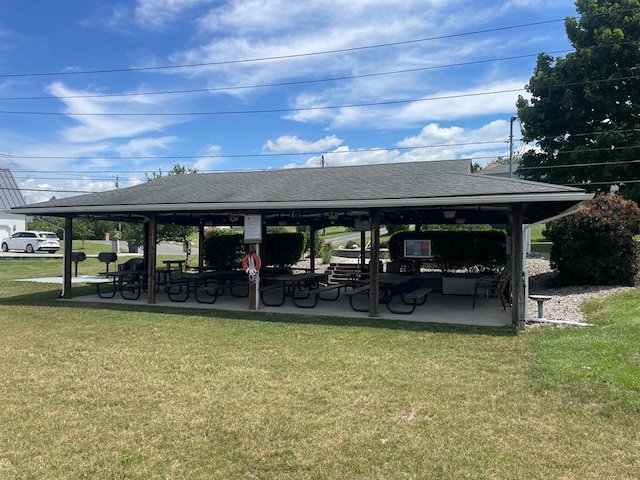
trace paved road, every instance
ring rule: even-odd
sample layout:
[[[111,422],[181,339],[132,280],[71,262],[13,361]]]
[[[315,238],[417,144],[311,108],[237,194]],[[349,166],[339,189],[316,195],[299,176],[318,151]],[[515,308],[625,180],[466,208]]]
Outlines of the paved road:
[[[333,236],[328,239],[328,241],[335,245],[346,243],[351,240],[352,241],[360,242],[361,235],[360,232],[351,232],[341,235],[337,236]],[[386,228],[380,228],[380,235],[382,236],[387,234]],[[367,243],[370,239],[370,232],[365,232],[365,236]]]

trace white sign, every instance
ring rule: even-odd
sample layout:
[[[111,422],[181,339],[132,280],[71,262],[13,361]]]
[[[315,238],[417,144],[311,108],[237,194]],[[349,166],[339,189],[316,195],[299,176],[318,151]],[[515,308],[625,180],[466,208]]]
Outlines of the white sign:
[[[262,220],[261,215],[245,215],[244,220],[244,243],[261,243],[262,235]]]
[[[355,230],[358,231],[367,231],[371,230],[371,223],[369,219],[356,219],[355,222]]]

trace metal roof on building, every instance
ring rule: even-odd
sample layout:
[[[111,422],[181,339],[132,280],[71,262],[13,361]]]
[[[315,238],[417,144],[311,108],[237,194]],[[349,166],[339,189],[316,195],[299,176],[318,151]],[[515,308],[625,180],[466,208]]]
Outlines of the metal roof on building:
[[[14,177],[9,169],[0,169],[0,210],[7,210],[16,207],[20,207],[25,205],[25,201],[16,182]]]

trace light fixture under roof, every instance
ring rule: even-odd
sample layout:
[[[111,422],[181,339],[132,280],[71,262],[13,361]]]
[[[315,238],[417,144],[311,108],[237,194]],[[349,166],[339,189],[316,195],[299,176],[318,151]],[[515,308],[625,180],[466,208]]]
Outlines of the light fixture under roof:
[[[443,212],[444,218],[448,219],[452,219],[455,218],[456,212],[455,210],[443,210]]]

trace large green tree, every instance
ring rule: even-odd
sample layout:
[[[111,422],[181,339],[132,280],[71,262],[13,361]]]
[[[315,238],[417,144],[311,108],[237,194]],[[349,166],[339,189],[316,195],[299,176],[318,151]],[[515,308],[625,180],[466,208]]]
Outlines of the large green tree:
[[[184,242],[188,241],[189,237],[199,230],[195,227],[182,225],[162,224],[158,224],[157,229],[157,242],[164,241]],[[183,165],[174,164],[171,170],[165,173],[168,176],[175,175],[194,174],[198,173],[197,170]],[[153,172],[150,174],[145,174],[148,181],[162,177],[164,175],[161,169],[157,172]]]
[[[181,242],[188,242],[191,235],[198,231],[197,227],[183,225],[163,224],[161,223],[157,225],[157,231],[156,242],[166,241]],[[150,174],[144,174],[149,182],[164,176],[190,174],[197,174],[197,170],[183,165],[175,164],[166,174],[159,170]],[[143,236],[142,229],[142,224],[129,224],[123,227],[124,238],[138,245],[141,245]],[[187,262],[189,262],[190,253],[190,249],[187,249]]]
[[[608,191],[611,184],[621,184],[620,193],[636,201],[640,199],[640,184],[633,183],[640,179],[640,164],[632,161],[640,159],[640,0],[575,0],[579,18],[567,18],[565,22],[567,35],[575,50],[563,57],[554,58],[541,53],[527,88],[531,96],[530,100],[520,97],[517,103],[518,115],[523,125],[523,137],[525,141],[538,143],[539,151],[524,153],[517,174],[524,178],[558,184],[575,185],[594,191],[600,189]]]

